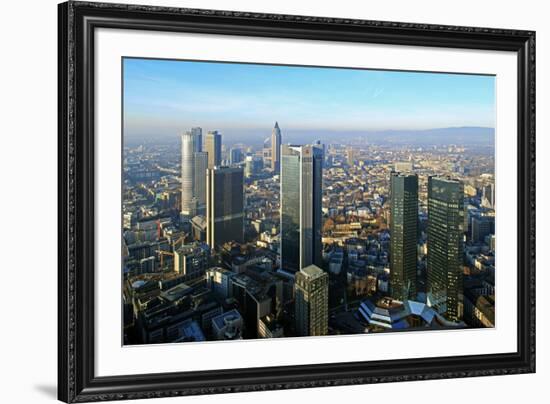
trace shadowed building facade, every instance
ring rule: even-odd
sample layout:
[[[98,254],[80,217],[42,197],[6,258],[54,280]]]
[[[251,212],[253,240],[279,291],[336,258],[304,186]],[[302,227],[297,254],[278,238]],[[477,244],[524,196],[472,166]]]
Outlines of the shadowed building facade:
[[[391,236],[390,249],[390,284],[391,296],[395,299],[402,301],[409,299],[415,300],[417,291],[416,282],[417,258],[418,216],[418,177],[414,174],[391,173],[391,211],[390,232]]]
[[[328,334],[328,287],[329,279],[328,274],[318,267],[314,265],[309,265],[295,274],[295,317],[296,335],[301,336],[321,336]]]
[[[428,286],[428,304],[435,307],[437,311],[451,321],[458,321],[461,317],[459,301],[463,291],[463,261],[464,191],[463,184],[457,180],[439,177],[428,177],[428,252],[427,256]]]
[[[312,264],[322,266],[322,243],[321,239],[322,221],[322,174],[323,152],[321,147],[309,145],[300,146],[282,145],[281,150],[281,267],[284,271],[295,272]]]
[[[208,156],[207,152],[201,151],[194,153],[194,194],[197,201],[198,209],[198,213],[203,214],[205,209],[206,201],[206,172],[208,165]]]
[[[242,244],[244,235],[244,174],[242,168],[228,167],[216,167],[207,170],[206,180],[207,184],[206,188],[207,210],[206,208],[207,224],[207,230],[206,234],[207,242],[212,249],[217,249],[226,243],[234,241]]]

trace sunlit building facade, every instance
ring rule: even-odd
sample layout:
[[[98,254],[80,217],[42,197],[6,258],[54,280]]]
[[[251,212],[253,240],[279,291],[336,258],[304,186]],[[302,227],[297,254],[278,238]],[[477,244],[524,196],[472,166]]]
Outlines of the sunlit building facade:
[[[295,276],[295,310],[296,332],[297,336],[321,336],[328,334],[328,295],[329,279],[328,274],[318,267],[314,265],[310,265],[297,272]]]
[[[281,184],[280,188],[281,200],[281,266],[284,271],[296,272],[303,268],[312,264],[322,266],[322,242],[321,238],[322,222],[322,174],[323,152],[321,147],[309,145],[299,146],[283,145],[281,149]]]

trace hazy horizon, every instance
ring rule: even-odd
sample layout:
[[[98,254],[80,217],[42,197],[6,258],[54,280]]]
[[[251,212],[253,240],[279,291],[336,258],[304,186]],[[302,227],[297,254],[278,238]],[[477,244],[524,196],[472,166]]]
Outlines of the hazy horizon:
[[[449,144],[480,145],[494,146],[494,128],[486,127],[462,127],[434,128],[418,130],[402,130],[392,129],[375,131],[361,130],[352,131],[313,129],[287,129],[279,122],[281,128],[283,144],[292,143],[311,143],[319,139],[322,143],[360,143],[408,145],[412,144],[420,146]],[[261,146],[263,142],[269,138],[271,134],[272,127],[266,127],[254,129],[226,130],[218,128],[202,127],[204,134],[209,130],[217,130],[222,136],[222,142],[227,145],[243,143],[252,146]],[[166,143],[179,142],[181,134],[191,128],[183,128],[179,132],[164,135],[154,134],[146,134],[133,136],[125,136],[124,143],[128,145],[143,143]]]
[[[268,136],[276,120],[285,134],[313,132],[341,133],[404,131],[425,131],[461,127],[495,128],[495,76],[446,73],[429,73],[320,67],[306,67],[232,63],[123,58],[124,135],[128,140],[156,136],[163,139],[177,136],[191,127],[198,126],[206,130],[220,130],[230,142],[231,137]]]

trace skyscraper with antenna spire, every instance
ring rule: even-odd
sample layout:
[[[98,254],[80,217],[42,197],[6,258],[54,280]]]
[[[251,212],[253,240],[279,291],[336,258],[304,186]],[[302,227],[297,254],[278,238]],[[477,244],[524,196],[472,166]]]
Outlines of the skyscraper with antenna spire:
[[[271,167],[274,172],[277,173],[280,171],[281,151],[281,132],[277,121],[275,125],[272,131],[271,138]]]

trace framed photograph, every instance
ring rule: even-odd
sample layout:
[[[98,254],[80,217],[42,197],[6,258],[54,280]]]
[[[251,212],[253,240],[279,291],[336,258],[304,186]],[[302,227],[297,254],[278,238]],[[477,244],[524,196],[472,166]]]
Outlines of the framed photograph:
[[[65,402],[97,401],[523,373],[535,372],[535,32],[516,30],[99,3],[71,2],[59,4],[59,399]]]

